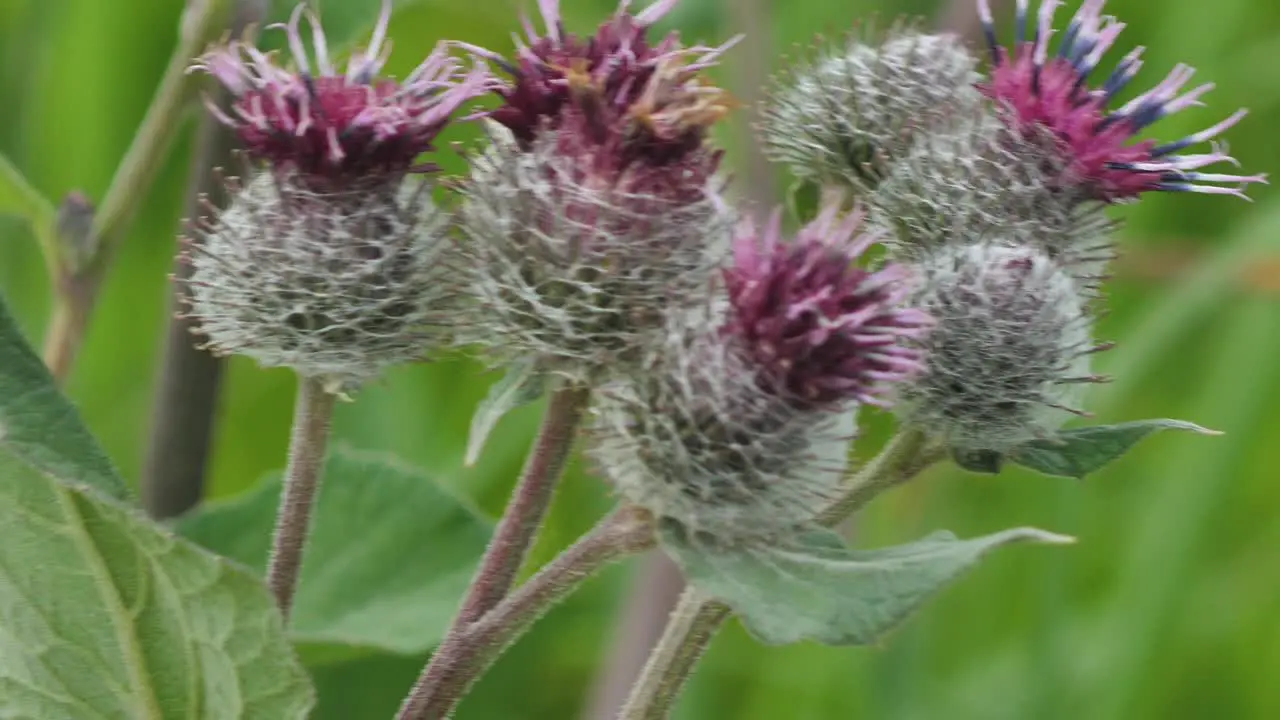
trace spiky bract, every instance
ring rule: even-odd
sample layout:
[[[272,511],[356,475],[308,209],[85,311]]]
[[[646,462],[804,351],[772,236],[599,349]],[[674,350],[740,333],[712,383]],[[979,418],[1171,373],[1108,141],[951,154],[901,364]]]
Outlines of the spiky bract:
[[[694,533],[724,544],[752,543],[789,535],[814,518],[836,495],[845,465],[845,456],[853,431],[849,413],[807,412],[760,386],[751,363],[719,335],[705,333],[676,336],[653,369],[626,384],[604,389],[597,404],[591,455],[624,498]]]
[[[986,242],[1039,248],[1087,285],[1097,285],[1115,253],[1110,237],[1117,224],[1104,215],[1105,205],[1088,200],[1072,188],[1057,186],[1050,180],[1061,171],[1051,137],[1016,133],[983,110],[949,132],[921,138],[868,198],[873,223],[893,230],[885,241],[894,259],[914,262],[948,246]]]
[[[953,116],[975,106],[981,99],[971,84],[978,79],[975,61],[958,38],[951,34],[929,35],[908,28],[894,28],[879,39],[854,37],[817,51],[812,58],[802,59],[776,79],[762,111],[761,136],[765,153],[773,160],[788,165],[797,176],[825,184],[844,185],[861,192],[874,187],[896,158],[905,152],[916,136],[946,125]]]
[[[186,257],[193,269],[187,283],[190,312],[215,353],[246,355],[266,367],[283,366],[348,387],[377,376],[388,366],[421,358],[437,342],[454,275],[443,261],[447,217],[433,208],[427,187],[412,181],[382,193],[316,193],[269,173],[258,173],[247,186],[234,192],[232,203],[218,218],[199,226]]]
[[[466,320],[463,339],[483,348],[498,361],[535,356],[547,370],[581,381],[633,367],[664,337],[666,312],[703,298],[735,219],[719,198],[712,176],[693,178],[687,185],[666,184],[643,163],[610,179],[585,170],[597,162],[593,146],[581,143],[578,135],[564,131],[545,133],[528,149],[520,147],[502,128],[491,128],[495,141],[486,153],[474,159],[460,212],[460,224],[467,235],[468,288],[476,301],[474,314]]]
[[[1077,410],[1085,384],[1102,380],[1090,373],[1090,355],[1099,348],[1091,340],[1092,320],[1077,282],[1044,253],[1033,248],[983,243],[943,248],[916,264],[919,274],[913,303],[934,317],[936,324],[925,341],[927,371],[901,386],[897,409],[904,420],[957,449],[1002,452],[1025,441],[1051,436]]]

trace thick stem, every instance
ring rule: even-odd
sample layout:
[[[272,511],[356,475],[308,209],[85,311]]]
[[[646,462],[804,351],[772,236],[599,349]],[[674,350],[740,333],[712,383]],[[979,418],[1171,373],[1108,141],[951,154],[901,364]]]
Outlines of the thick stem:
[[[643,552],[654,546],[655,538],[651,514],[639,508],[626,507],[612,514],[479,619],[445,640],[426,667],[400,709],[397,720],[435,720],[448,717],[473,683],[538,619],[584,582],[606,566],[625,557]]]
[[[290,613],[298,581],[313,508],[321,480],[336,397],[327,391],[322,380],[313,378],[300,378],[292,431],[289,457],[268,565],[267,583],[287,621]]]
[[[635,686],[619,720],[661,720],[668,716],[676,699],[719,628],[730,616],[731,610],[720,602],[704,598],[689,588],[673,613],[663,636]],[[913,429],[904,429],[888,443],[881,453],[849,481],[842,496],[819,516],[819,523],[828,526],[837,525],[885,490],[908,480],[945,456],[940,447],[931,445],[923,434]]]
[[[565,467],[589,400],[589,389],[577,386],[561,388],[552,394],[539,433],[508,506],[496,530],[452,628],[451,633],[459,632],[499,602],[511,588],[550,506],[556,485]]]
[[[143,505],[152,516],[161,519],[178,516],[195,506],[202,498],[224,361],[197,347],[198,339],[193,336],[193,323],[178,312],[183,304],[183,282],[191,272],[191,264],[175,260],[169,306],[169,321],[151,418],[151,428],[140,486]],[[195,218],[204,212],[206,203],[223,208],[229,199],[216,169],[229,165],[235,145],[235,134],[210,113],[200,119],[184,205],[184,217]],[[260,21],[265,11],[263,0],[238,0],[230,35],[238,38],[248,26]],[[228,93],[220,89],[209,98],[219,104]]]

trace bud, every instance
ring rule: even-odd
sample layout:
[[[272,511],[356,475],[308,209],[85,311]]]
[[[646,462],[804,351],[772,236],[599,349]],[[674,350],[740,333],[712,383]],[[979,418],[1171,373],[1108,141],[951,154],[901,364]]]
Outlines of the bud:
[[[1055,160],[1052,138],[1027,136],[1012,131],[985,110],[949,132],[921,138],[868,198],[873,223],[893,230],[886,242],[894,259],[917,261],[947,246],[980,242],[1035,246],[1077,275],[1084,285],[1093,286],[1100,281],[1115,253],[1110,237],[1118,224],[1105,216],[1105,204],[1088,201],[1072,188],[1059,187],[1051,181],[1063,168]]]
[[[1056,54],[1050,58],[1048,48],[1053,29],[1053,16],[1062,0],[1043,0],[1033,24],[1031,41],[1026,40],[1028,0],[1018,0],[1016,8],[1017,41],[1011,52],[997,43],[989,0],[978,0],[979,14],[991,52],[993,67],[990,79],[978,88],[1000,106],[1002,119],[1018,132],[1035,133],[1048,129],[1056,139],[1055,149],[1064,168],[1056,183],[1079,188],[1089,198],[1109,202],[1132,199],[1147,191],[1177,191],[1244,196],[1244,188],[1250,183],[1265,182],[1267,176],[1205,173],[1199,169],[1224,162],[1237,162],[1215,143],[1208,154],[1177,155],[1184,149],[1213,140],[1242,119],[1247,111],[1239,110],[1216,125],[1173,142],[1160,144],[1152,140],[1135,141],[1137,135],[1161,118],[1202,103],[1198,100],[1214,86],[1208,83],[1178,95],[1195,70],[1179,63],[1161,83],[1116,110],[1107,110],[1112,100],[1136,75],[1142,64],[1140,47],[1123,57],[1100,89],[1089,88],[1087,81],[1125,25],[1112,17],[1100,15],[1106,0],[1085,0],[1068,25]]]
[[[874,187],[917,135],[947,124],[953,116],[975,106],[981,99],[971,85],[978,79],[973,59],[955,34],[927,35],[908,28],[894,28],[876,45],[853,37],[838,46],[819,49],[812,58],[801,60],[776,79],[762,113],[761,136],[765,154],[775,161],[788,165],[796,176],[827,185],[844,185],[861,192]]]
[[[230,113],[211,106],[209,110],[237,133],[249,159],[259,167],[245,184],[231,183],[228,210],[199,224],[184,257],[193,266],[188,283],[190,312],[214,352],[246,354],[265,366],[289,366],[305,376],[321,377],[340,387],[372,378],[389,365],[420,358],[433,343],[451,285],[443,253],[448,246],[447,219],[431,204],[430,187],[411,175],[434,168],[414,164],[462,104],[490,86],[488,76],[479,68],[461,78],[458,63],[437,49],[402,83],[378,77],[391,5],[386,2],[368,50],[354,54],[345,73],[335,71],[318,20],[300,5],[284,28],[298,72],[277,67],[270,56],[237,41],[211,50],[193,66],[216,77],[233,95]],[[308,58],[299,24],[304,14],[312,26],[315,58]]]
[[[461,226],[468,238],[468,285],[477,302],[464,339],[486,349],[501,362],[516,358],[538,357],[545,369],[581,381],[635,365],[663,334],[666,311],[701,299],[732,226],[732,215],[719,194],[722,183],[716,176],[722,154],[708,145],[708,128],[729,110],[725,93],[700,81],[697,71],[710,64],[721,49],[681,48],[672,36],[654,48],[645,39],[645,30],[675,3],[663,1],[634,17],[620,10],[587,43],[564,31],[555,2],[543,2],[547,33],[519,50],[514,82],[500,91],[506,102],[490,114],[491,148],[473,161],[471,176],[462,191]]]
[[[742,223],[734,243],[734,265],[724,273],[730,304],[725,331],[750,359],[766,388],[800,407],[827,406],[851,400],[878,405],[887,404],[881,395],[888,383],[900,381],[922,369],[920,350],[903,341],[922,337],[931,322],[927,314],[902,306],[909,289],[904,266],[890,265],[872,273],[856,265],[860,257],[880,236],[863,228],[864,213],[856,212],[840,218],[838,205],[832,203],[788,243],[781,238],[781,211],[775,211],[766,227],[759,231],[749,219]]]
[[[750,362],[722,334],[688,331],[673,334],[658,364],[626,385],[610,385],[598,395],[591,455],[603,474],[628,501],[645,508],[661,519],[673,521],[690,532],[730,545],[786,536],[810,521],[838,495],[852,430],[848,425],[849,413],[809,412],[762,387]]]
[[[903,420],[960,450],[1004,451],[1023,442],[1049,436],[1071,415],[1084,415],[1078,407],[1086,384],[1104,381],[1090,373],[1090,355],[1107,346],[1095,346],[1091,339],[1092,323],[1076,281],[1041,251],[1033,248],[983,243],[946,247],[918,263],[919,280],[912,302],[935,318],[936,324],[923,344],[927,352],[927,371],[901,386],[897,408]]]

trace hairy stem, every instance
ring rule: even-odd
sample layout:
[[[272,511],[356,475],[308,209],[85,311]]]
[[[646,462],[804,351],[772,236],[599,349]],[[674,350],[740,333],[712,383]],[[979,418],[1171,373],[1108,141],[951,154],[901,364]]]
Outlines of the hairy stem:
[[[190,264],[176,259],[172,271],[174,280],[169,301],[170,315],[151,417],[151,426],[140,485],[142,503],[151,516],[162,519],[178,516],[195,506],[202,499],[224,362],[207,351],[198,349],[193,323],[179,312],[184,300],[183,282],[192,270]],[[222,208],[230,201],[216,169],[229,165],[235,145],[235,134],[209,113],[200,118],[184,206],[184,217],[193,219],[202,214],[207,204]],[[260,21],[265,12],[265,0],[237,0],[235,17],[230,27],[232,36],[240,36],[247,27]],[[210,98],[217,104],[227,91],[220,88]]]
[[[311,378],[300,378],[295,408],[288,463],[268,564],[267,583],[286,619],[290,613],[300,573],[313,508],[321,480],[336,397],[327,391],[322,380]]]
[[[616,624],[615,635],[608,657],[595,682],[591,697],[581,717],[585,720],[613,720],[627,699],[631,688],[663,633],[668,618],[685,589],[685,582],[679,567],[662,551],[653,551],[646,556],[631,581],[629,590],[624,594],[625,604]]]
[[[233,0],[189,0],[183,18],[179,41],[146,114],[114,175],[104,198],[95,211],[83,246],[72,249],[60,245],[54,262],[55,308],[45,339],[44,358],[56,382],[64,382],[75,362],[107,271],[137,209],[146,198],[178,129],[183,111],[194,96],[195,79],[186,72],[191,60],[226,22]]]
[[[636,684],[619,720],[661,720],[669,715],[676,699],[718,630],[732,613],[723,603],[705,598],[689,587],[685,592],[672,615],[664,634]],[[843,495],[819,516],[819,523],[828,526],[839,524],[885,490],[907,481],[945,456],[941,448],[931,445],[923,434],[913,429],[904,429],[888,443],[881,453],[848,481]]]
[[[718,630],[731,614],[730,609],[723,604],[705,597],[691,587],[684,591],[671,614],[663,634],[655,647],[623,707],[617,715],[618,720],[660,720],[668,716],[677,697]]]
[[[486,612],[505,596],[512,586],[550,506],[556,485],[565,467],[589,400],[589,390],[584,387],[563,387],[552,394],[540,431],[508,506],[496,530],[452,628],[451,633],[459,632]]]
[[[651,514],[639,508],[624,507],[603,520],[592,530],[481,617],[444,641],[424,670],[400,710],[397,720],[435,720],[448,717],[473,683],[538,619],[567,596],[583,582],[608,565],[625,557],[650,549],[656,543]]]

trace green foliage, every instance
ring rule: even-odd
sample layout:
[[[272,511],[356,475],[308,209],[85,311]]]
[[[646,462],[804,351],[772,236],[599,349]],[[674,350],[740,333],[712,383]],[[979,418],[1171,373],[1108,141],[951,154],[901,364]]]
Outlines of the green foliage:
[[[1210,443],[1191,437],[1142,444],[1087,484],[1039,482],[1017,467],[989,479],[941,469],[882,498],[857,519],[858,545],[889,545],[943,526],[972,537],[1012,522],[1054,527],[1082,538],[1078,547],[982,564],[873,653],[807,643],[766,649],[734,627],[717,639],[675,719],[1045,720],[1225,717],[1258,720],[1280,716],[1280,631],[1274,549],[1278,544],[1280,429],[1280,316],[1275,311],[1273,264],[1280,251],[1280,196],[1265,186],[1254,193],[1257,203],[1169,194],[1121,210],[1128,223],[1119,243],[1129,260],[1118,268],[1098,335],[1119,340],[1119,349],[1098,356],[1098,371],[1117,377],[1086,403],[1104,423],[1130,417],[1188,416],[1228,433]],[[98,200],[144,111],[173,44],[182,3],[145,0],[0,1],[0,150],[46,199],[79,187]],[[144,204],[111,277],[68,393],[126,478],[139,475],[169,289],[167,283],[192,147],[184,136]],[[1120,102],[1152,86],[1179,61],[1218,84],[1205,103],[1154,125],[1152,136],[1176,140],[1247,104],[1252,114],[1230,132],[1231,149],[1251,172],[1279,166],[1280,75],[1273,67],[1280,30],[1280,5],[1234,0],[1216,2],[1108,0],[1105,10],[1128,24],[1115,51],[1145,45],[1147,65]],[[462,467],[470,420],[492,381],[476,364],[455,360],[399,370],[339,410],[335,433],[354,445],[393,452],[494,513],[499,512],[534,430],[539,404],[515,410],[493,431],[475,468]],[[458,712],[458,720],[577,717],[611,641],[615,607],[634,591],[612,574],[542,622]],[[234,360],[226,379],[209,492],[217,499],[240,495],[284,458],[294,378]],[[441,37],[453,37],[508,52],[521,7],[536,15],[535,3],[426,0],[396,12],[390,70],[404,77]],[[926,0],[816,0],[771,4],[755,55],[742,45],[728,53],[727,63],[761,57],[773,70],[782,51],[821,32],[834,37],[871,12],[932,14],[945,3]],[[319,668],[319,719],[389,717],[420,665],[419,658],[373,656]],[[27,335],[39,337],[49,305],[44,267],[27,225],[0,218],[0,284]],[[599,516],[607,504],[605,488],[577,470],[563,486],[534,560],[545,560]],[[681,0],[673,20],[689,41],[719,42],[747,25],[717,0]],[[568,29],[586,33],[618,5],[616,0],[562,0]],[[740,110],[725,161],[740,182],[754,182],[743,161],[753,146]],[[466,125],[442,138],[439,160],[452,175],[464,169],[448,143],[476,137]],[[741,98],[750,98],[746,71],[717,73]],[[326,28],[342,22],[343,0],[321,0]],[[374,0],[356,5],[366,28],[377,12]],[[780,171],[775,183],[781,202],[788,178]],[[876,450],[870,437],[857,456]]]
[[[26,220],[35,233],[51,233],[55,211],[53,205],[34,188],[28,182],[22,174],[4,155],[0,153],[0,215],[10,215]]]
[[[754,547],[719,547],[692,540],[671,524],[662,529],[663,545],[681,564],[691,584],[734,609],[747,629],[764,644],[777,645],[813,640],[830,645],[863,645],[875,643],[996,547],[1015,542],[1070,543],[1073,539],[1031,528],[1020,528],[962,541],[949,532],[937,532],[913,543],[868,551],[850,550],[839,535],[829,530],[812,530],[790,542]]]
[[[433,479],[385,455],[339,450],[329,457],[312,522],[311,534],[289,630],[295,642],[357,646],[405,654],[420,653],[433,647],[443,636],[489,540],[491,525],[468,506],[440,488]],[[177,529],[186,537],[223,556],[238,560],[261,574],[265,569],[282,482],[277,474],[245,496],[206,506],[181,519]]]
[[[5,529],[0,555],[0,716],[39,718],[72,717],[163,720],[171,718],[288,720],[306,718],[314,693],[284,634],[279,613],[262,584],[238,567],[164,531],[133,512],[80,485],[66,484],[6,454],[0,454],[0,526]]]
[[[111,497],[122,499],[128,494],[125,485],[102,450],[81,421],[77,410],[59,393],[43,363],[25,342],[3,302],[0,298],[0,456],[16,457],[40,471],[55,476],[64,481],[87,485]]]
[[[1185,421],[1165,419],[1156,419],[1070,429],[1061,432],[1053,439],[1033,441],[1020,446],[1011,452],[1011,459],[1021,465],[1045,474],[1081,479],[1122,456],[1141,440],[1154,432],[1171,429],[1183,430],[1208,435],[1220,434]]]
[[[477,408],[472,418],[464,463],[468,466],[474,465],[479,459],[487,438],[502,417],[515,408],[531,403],[543,395],[546,388],[545,377],[537,371],[536,362],[526,361],[509,368],[506,374],[490,388],[489,393]]]

